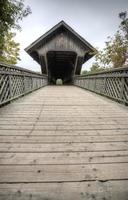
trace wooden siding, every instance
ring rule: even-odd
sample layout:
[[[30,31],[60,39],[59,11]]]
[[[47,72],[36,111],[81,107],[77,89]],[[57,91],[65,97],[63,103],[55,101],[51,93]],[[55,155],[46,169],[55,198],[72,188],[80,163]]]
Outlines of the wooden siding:
[[[85,54],[88,50],[87,46],[86,49],[82,46],[80,42],[69,34],[69,33],[64,31],[64,32],[57,33],[57,34],[53,36],[50,40],[45,43],[47,44],[43,44],[41,48],[40,46],[37,50],[38,54],[40,55],[44,55],[49,51],[72,51],[76,52],[79,56],[83,56],[83,58]]]

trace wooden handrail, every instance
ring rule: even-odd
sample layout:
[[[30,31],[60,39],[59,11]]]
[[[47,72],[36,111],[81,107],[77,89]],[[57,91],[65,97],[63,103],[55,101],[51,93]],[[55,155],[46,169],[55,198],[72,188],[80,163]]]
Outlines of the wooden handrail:
[[[20,67],[8,65],[9,64],[0,63],[0,106],[13,100],[16,98],[17,98],[28,93],[40,88],[48,84],[48,80],[46,75],[42,75],[42,74],[25,69]]]
[[[128,66],[124,66],[126,67],[113,68],[109,68],[105,70],[98,72],[90,72],[86,74],[81,75],[77,75],[74,77],[86,77],[92,75],[97,75],[104,74],[108,74],[109,72],[109,74],[117,72],[115,73],[119,72],[117,73],[122,73],[126,71],[128,71]]]
[[[74,85],[84,88],[91,91],[108,97],[118,101],[122,102],[127,105],[128,103],[128,67],[124,67],[122,68],[118,68],[100,72],[92,73],[85,75],[74,76]]]

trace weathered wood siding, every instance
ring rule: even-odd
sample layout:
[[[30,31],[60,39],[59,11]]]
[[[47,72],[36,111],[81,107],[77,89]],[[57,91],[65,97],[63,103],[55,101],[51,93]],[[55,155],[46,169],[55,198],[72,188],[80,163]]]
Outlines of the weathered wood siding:
[[[62,32],[58,33],[51,38],[50,39],[50,40],[46,42],[46,43],[41,46],[43,47],[39,47],[37,51],[39,55],[44,55],[49,51],[72,51],[76,52],[79,56],[84,56],[86,51],[88,51],[87,47],[85,48],[77,39],[67,32]]]

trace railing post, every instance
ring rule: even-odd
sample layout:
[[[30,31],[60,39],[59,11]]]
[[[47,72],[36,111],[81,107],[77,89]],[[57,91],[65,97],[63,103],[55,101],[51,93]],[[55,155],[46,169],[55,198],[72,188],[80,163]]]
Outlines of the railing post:
[[[9,73],[8,77],[9,85],[9,93],[10,99],[13,97],[12,92],[12,86],[11,75]]]
[[[96,84],[96,78],[95,76],[94,83],[94,90],[95,92]]]
[[[33,78],[31,76],[31,91],[33,88]]]
[[[90,78],[88,78],[88,84],[87,89],[89,89],[90,83]]]
[[[124,100],[123,99],[123,94],[124,90],[125,78],[123,77],[122,76],[121,81],[120,94],[120,99]]]
[[[105,94],[106,86],[106,76],[104,79],[104,85],[103,94]]]
[[[83,77],[83,88],[85,88],[85,79]]]
[[[26,89],[25,84],[25,74],[23,77],[23,92],[24,94]]]

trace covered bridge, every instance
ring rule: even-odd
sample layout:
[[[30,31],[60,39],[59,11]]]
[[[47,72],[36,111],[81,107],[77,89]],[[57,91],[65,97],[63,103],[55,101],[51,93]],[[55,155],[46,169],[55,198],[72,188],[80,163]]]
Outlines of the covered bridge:
[[[49,83],[54,84],[55,84],[57,79],[62,79],[64,84],[65,83],[71,83],[74,75],[79,75],[81,71],[82,65],[84,63],[89,59],[95,54],[95,49],[84,39],[69,26],[63,21],[62,21],[56,25],[46,33],[39,38],[25,49],[29,55],[41,65],[41,69],[43,74],[47,74],[48,76]]]
[[[0,164],[0,200],[128,200],[128,107],[124,106],[128,104],[128,67],[119,68],[101,72],[79,76],[82,64],[94,55],[95,49],[76,33],[67,25],[62,21],[57,25],[27,48],[26,50],[41,66],[43,74],[38,73],[18,67],[0,63]],[[70,83],[72,80],[72,85],[54,86],[48,83],[54,84],[58,78],[62,78],[64,83]],[[124,103],[122,105],[105,97]]]

